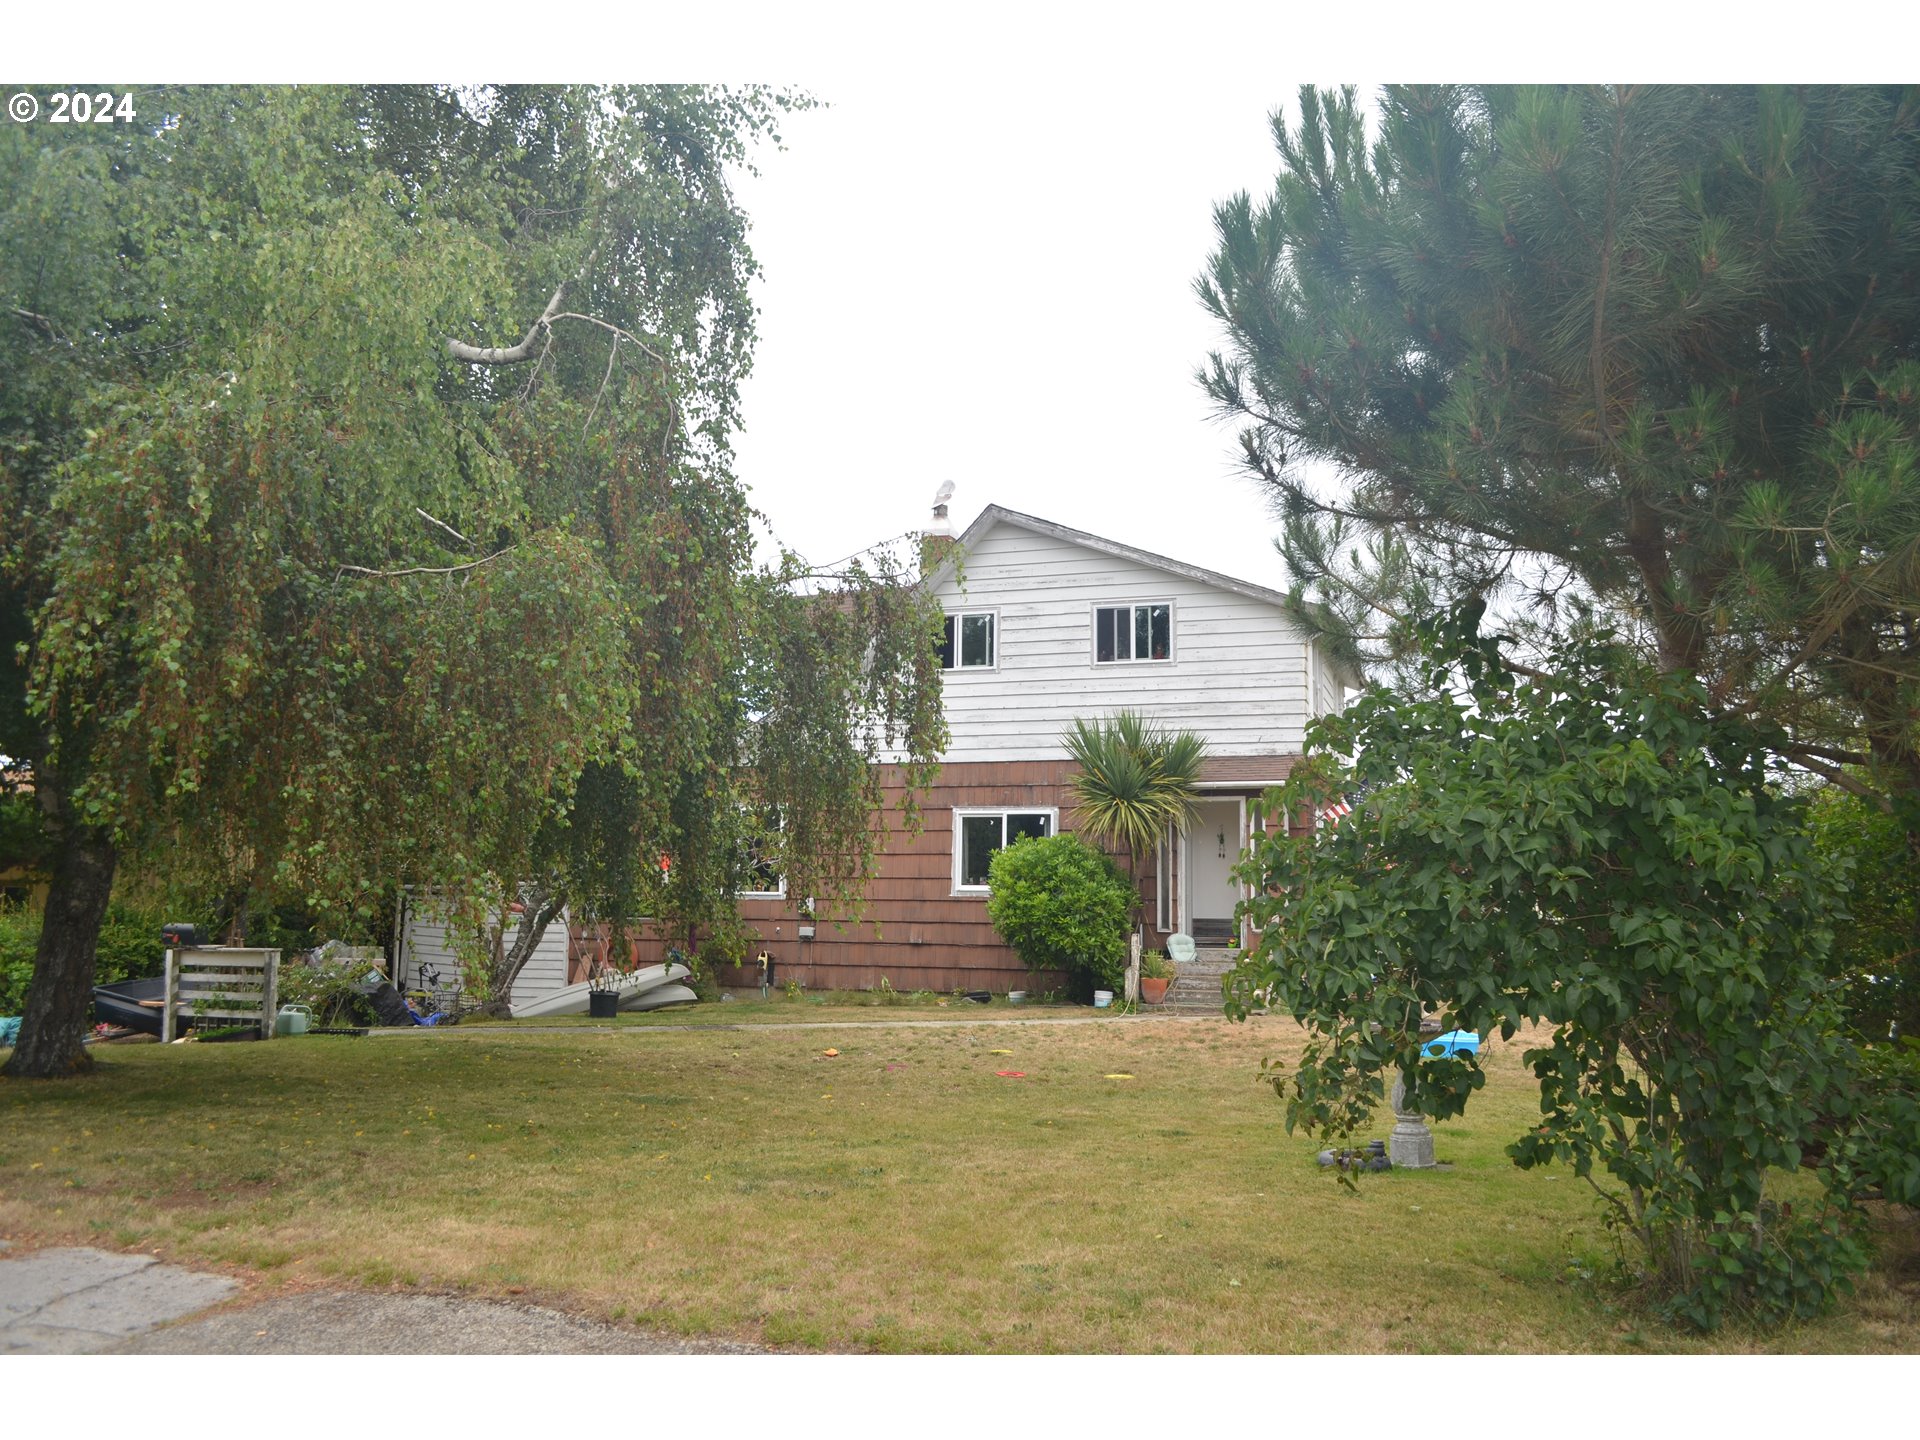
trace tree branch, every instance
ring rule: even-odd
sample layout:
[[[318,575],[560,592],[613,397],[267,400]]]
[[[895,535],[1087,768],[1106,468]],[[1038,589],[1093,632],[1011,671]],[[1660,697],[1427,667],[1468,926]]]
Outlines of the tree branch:
[[[10,306],[8,311],[16,317],[34,328],[38,329],[51,338],[65,344],[71,344],[51,319],[45,316],[17,306]]]
[[[604,377],[582,429],[583,436],[589,431],[600,404],[610,383],[619,354],[620,339],[617,335],[610,347],[608,363]]]
[[[1840,771],[1811,758],[1799,747],[1787,746],[1781,752],[1803,768],[1822,777],[1842,789],[1874,804],[1885,813],[1893,813],[1893,804],[1889,798]]]
[[[522,363],[532,356],[535,343],[557,318],[592,319],[586,316],[562,315],[559,308],[569,285],[586,274],[597,255],[600,245],[597,239],[576,271],[559,283],[542,312],[519,343],[509,347],[479,347],[448,337],[446,343],[449,353],[456,358],[477,364],[502,365]]]
[[[536,340],[546,331],[558,311],[571,276],[556,288],[542,313],[517,345],[506,347],[478,347],[448,337],[446,341],[447,350],[454,358],[478,364],[491,365],[518,364],[531,357]]]
[[[473,542],[449,525],[433,516],[419,507],[415,507],[416,513],[433,525],[444,531],[462,544],[471,548]]]
[[[1871,757],[1862,754],[1796,741],[1792,747],[1791,753],[1812,755],[1843,764],[1867,765],[1871,763]]]
[[[489,563],[511,552],[517,546],[509,545],[494,553],[474,561],[448,567],[410,567],[392,570],[379,570],[353,565],[341,565],[336,568],[336,579],[348,574],[379,578],[396,578],[418,574],[437,575],[453,574],[472,570]]]
[[[597,326],[633,344],[658,363],[665,365],[666,359],[632,333],[599,318],[575,312],[562,312],[542,318],[545,323],[563,320],[577,320]]]

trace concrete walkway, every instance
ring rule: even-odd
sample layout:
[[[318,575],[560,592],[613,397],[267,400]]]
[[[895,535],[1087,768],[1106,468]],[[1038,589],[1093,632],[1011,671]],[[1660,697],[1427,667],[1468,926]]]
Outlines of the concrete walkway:
[[[0,1354],[146,1353],[151,1354],[764,1354],[761,1347],[723,1340],[691,1339],[594,1323],[537,1306],[443,1296],[327,1291],[283,1295],[194,1319],[190,1317],[245,1293],[233,1278],[166,1265],[149,1256],[120,1254],[88,1248],[60,1248],[0,1257]]]
[[[151,1256],[118,1254],[87,1248],[62,1248],[0,1258],[0,1353],[85,1353],[105,1350],[168,1321],[203,1310],[230,1297],[240,1287],[232,1278],[163,1265]]]

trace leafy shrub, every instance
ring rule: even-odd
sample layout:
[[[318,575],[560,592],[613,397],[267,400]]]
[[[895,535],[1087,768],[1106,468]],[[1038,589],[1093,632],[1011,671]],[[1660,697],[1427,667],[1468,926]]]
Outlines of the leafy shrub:
[[[360,1026],[378,1023],[377,1016],[369,999],[355,987],[370,969],[366,962],[345,961],[319,965],[296,962],[282,964],[278,980],[278,999],[281,1004],[302,1004],[312,1008],[315,1024],[321,1026]]]
[[[1463,612],[1430,638],[1425,681],[1410,696],[1368,691],[1350,710],[1309,727],[1308,757],[1265,805],[1272,816],[1318,812],[1337,796],[1364,794],[1365,819],[1292,836],[1276,825],[1242,871],[1261,938],[1232,976],[1229,1012],[1239,1017],[1268,997],[1313,1032],[1297,1065],[1272,1072],[1289,1124],[1349,1135],[1367,1121],[1394,1070],[1414,1078],[1413,1105],[1435,1119],[1460,1114],[1486,1078],[1474,1059],[1420,1060],[1420,1018],[1511,1039],[1523,1025],[1539,1025],[1524,1057],[1540,1083],[1540,1121],[1506,1148],[1521,1168],[1559,1162],[1593,1183],[1616,1234],[1636,1247],[1670,1314],[1706,1330],[1734,1313],[1777,1322],[1822,1310],[1868,1260],[1857,1199],[1874,1185],[1898,1199],[1913,1186],[1914,1093],[1891,1051],[1874,1071],[1847,1030],[1829,970],[1837,896],[1807,833],[1803,801],[1781,793],[1768,767],[1776,736],[1717,711],[1692,679],[1631,675],[1605,647],[1569,641],[1550,656],[1551,678],[1516,679]],[[1814,1162],[1826,1193],[1790,1210],[1767,1195],[1778,1175]]]
[[[0,791],[0,871],[21,867],[30,872],[42,871],[48,852],[43,826],[38,807],[30,796]]]
[[[17,1016],[23,1013],[26,991],[31,979],[41,920],[37,911],[24,906],[0,906],[0,1015]]]
[[[1852,1193],[1875,1196],[1911,1207],[1920,1207],[1920,1127],[1920,1038],[1905,1034],[1898,1040],[1861,1046],[1857,1070],[1826,1128],[1831,1138],[1830,1162]]]
[[[1025,837],[994,854],[989,869],[988,917],[998,933],[1016,951],[1030,970],[1065,969],[1084,988],[1121,989],[1124,983],[1133,889],[1110,858],[1068,833],[1045,838]]]
[[[116,904],[109,905],[96,948],[95,983],[102,984],[160,974],[164,966],[165,947],[160,938],[161,927],[168,922],[182,917]]]
[[[690,976],[684,982],[694,993],[699,1002],[705,1004],[719,1003],[724,997],[724,990],[720,983],[717,965],[698,955],[683,963],[689,963]]]
[[[1920,875],[1907,846],[1907,827],[1901,818],[1833,785],[1814,793],[1807,810],[1816,853],[1834,869],[1834,883],[1846,892],[1848,913],[1836,924],[1832,971],[1848,987],[1847,1002],[1855,1023],[1868,1038],[1883,1039],[1895,1025],[1904,1034],[1920,1035],[1920,965],[1914,954],[1914,938],[1920,931]]]
[[[101,928],[96,953],[95,984],[109,984],[122,980],[160,974],[164,961],[164,946],[159,942],[163,917],[115,902],[109,906]],[[33,907],[0,908],[0,1014],[22,1015],[41,929],[41,912]]]

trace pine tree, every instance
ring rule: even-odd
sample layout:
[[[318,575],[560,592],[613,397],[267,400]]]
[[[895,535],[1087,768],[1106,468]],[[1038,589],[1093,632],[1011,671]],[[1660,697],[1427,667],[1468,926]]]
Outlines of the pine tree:
[[[1281,163],[1273,194],[1257,205],[1244,193],[1217,208],[1219,248],[1197,290],[1229,337],[1199,377],[1222,414],[1241,421],[1244,458],[1274,499],[1298,618],[1350,662],[1392,660],[1419,618],[1472,595],[1502,605],[1518,631],[1563,632],[1593,619],[1628,628],[1657,668],[1699,675],[1716,705],[1779,723],[1785,758],[1897,807],[1920,836],[1920,473],[1920,88],[1413,87],[1386,90],[1372,144],[1355,93],[1300,93],[1300,123],[1272,122]]]

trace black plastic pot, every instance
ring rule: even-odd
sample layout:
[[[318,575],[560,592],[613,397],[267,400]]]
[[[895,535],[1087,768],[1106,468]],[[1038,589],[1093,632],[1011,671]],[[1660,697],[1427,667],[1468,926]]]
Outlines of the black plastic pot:
[[[603,1019],[614,1018],[618,1012],[619,995],[615,992],[589,992],[589,1017]]]

